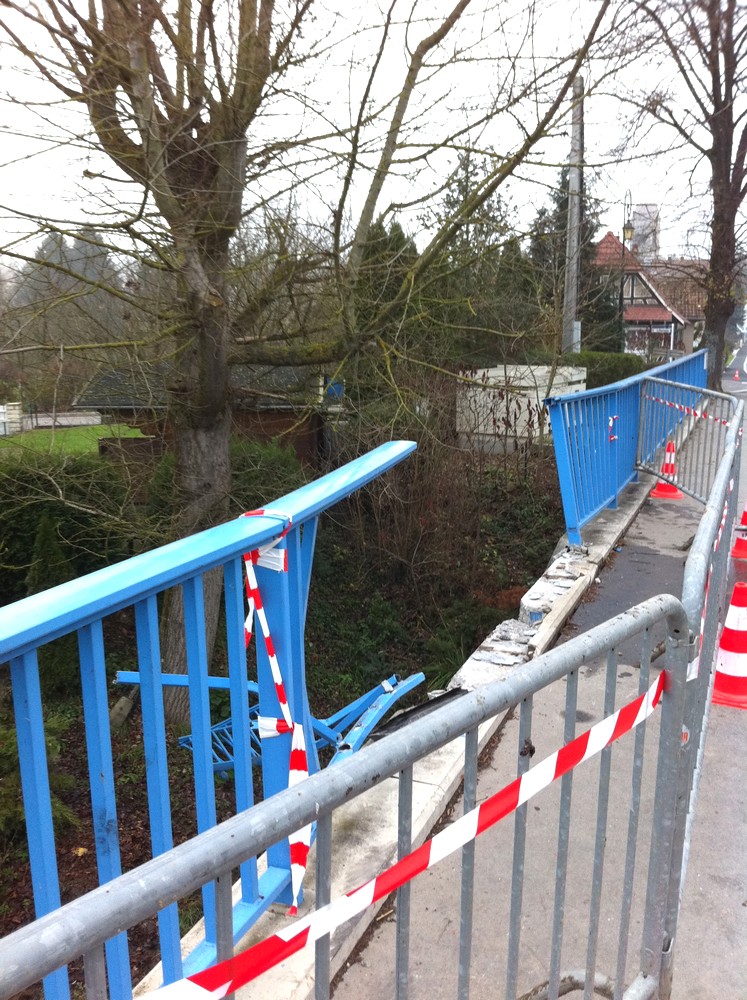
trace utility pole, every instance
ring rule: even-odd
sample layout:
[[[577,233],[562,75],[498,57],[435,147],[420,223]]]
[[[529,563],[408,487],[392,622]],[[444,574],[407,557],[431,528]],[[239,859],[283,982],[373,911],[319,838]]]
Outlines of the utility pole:
[[[563,353],[580,351],[580,325],[577,321],[580,250],[581,199],[582,176],[584,153],[583,128],[583,77],[577,76],[573,84],[573,100],[571,144],[569,163],[566,259],[564,294],[562,344]]]

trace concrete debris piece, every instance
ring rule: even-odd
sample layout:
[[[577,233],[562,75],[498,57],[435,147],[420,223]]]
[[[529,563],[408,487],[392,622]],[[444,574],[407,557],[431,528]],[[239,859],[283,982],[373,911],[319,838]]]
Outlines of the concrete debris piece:
[[[473,655],[481,654],[492,655],[494,651],[509,654],[516,654],[521,655],[525,653],[528,645],[528,640],[523,642],[517,642],[507,639],[503,640],[487,640],[481,644]]]
[[[512,676],[519,664],[509,665],[485,662],[479,663],[470,658],[453,677],[448,686],[449,691],[458,688],[466,691],[470,691],[498,680],[507,680]]]
[[[497,627],[490,635],[486,641],[491,641],[495,639],[512,641],[526,643],[534,636],[537,630],[535,626],[529,625],[516,619],[508,619],[501,623]]]
[[[459,688],[465,690],[472,690],[484,684],[497,680],[504,680],[511,676],[514,671],[530,659],[529,643],[536,632],[535,628],[513,619],[505,621],[497,627],[468,659],[450,681],[447,689]]]
[[[574,566],[569,560],[562,558],[551,564],[545,572],[544,578],[551,579],[563,579],[574,580],[578,578],[584,570],[579,560]]]

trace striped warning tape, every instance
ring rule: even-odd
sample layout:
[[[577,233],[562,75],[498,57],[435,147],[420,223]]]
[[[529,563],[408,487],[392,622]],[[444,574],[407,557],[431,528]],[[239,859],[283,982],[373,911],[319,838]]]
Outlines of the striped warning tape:
[[[731,420],[713,416],[703,410],[698,410],[693,407],[690,407],[683,404],[679,404],[663,398],[647,394],[643,394],[645,399],[659,403],[675,409],[688,415],[691,415],[699,419],[708,419],[725,426],[729,426]]]
[[[205,1000],[209,997],[221,998],[259,977],[263,973],[324,936],[471,841],[511,813],[553,782],[646,720],[660,702],[665,683],[663,671],[648,690],[539,763],[386,870],[358,888],[311,913],[231,959],[147,995],[158,1000]]]
[[[713,559],[718,551],[726,525],[731,494],[734,486],[734,478],[729,480],[727,496],[724,503],[721,520],[712,547],[712,554],[708,569],[705,586],[696,656],[688,664],[686,680],[689,682],[696,679],[699,675],[700,659],[705,629],[713,568]]]
[[[285,687],[267,617],[263,604],[255,569],[256,564],[280,572],[288,572],[287,549],[277,550],[276,546],[292,528],[292,517],[269,508],[247,512],[244,516],[277,516],[287,523],[282,532],[268,545],[254,550],[244,556],[248,610],[244,628],[246,646],[250,643],[255,613],[260,626],[282,717],[277,719],[260,716],[257,721],[260,739],[270,738],[286,733],[291,733],[291,749],[289,761],[288,788],[293,787],[308,776],[308,761],[304,731],[301,723],[292,720]],[[296,915],[311,842],[312,828],[307,825],[289,837],[289,845],[293,901],[288,915]]]

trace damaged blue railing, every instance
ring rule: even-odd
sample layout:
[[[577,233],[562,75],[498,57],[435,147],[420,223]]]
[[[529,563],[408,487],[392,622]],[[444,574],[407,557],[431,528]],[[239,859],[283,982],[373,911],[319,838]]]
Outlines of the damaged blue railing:
[[[233,769],[236,813],[249,808],[254,802],[252,765],[259,757],[265,798],[287,787],[291,736],[286,732],[258,747],[252,721],[258,715],[279,720],[281,711],[265,642],[256,642],[257,681],[249,680],[245,639],[243,554],[271,545],[282,551],[287,572],[256,565],[256,575],[282,674],[292,719],[315,737],[308,739],[308,770],[318,770],[316,739],[325,740],[341,757],[359,747],[385,709],[423,676],[407,679],[400,689],[395,677],[325,721],[313,718],[306,693],[304,629],[318,519],[322,512],[403,460],[416,446],[408,442],[391,442],[283,497],[258,516],[243,517],[35,595],[0,609],[0,664],[9,661],[36,915],[42,916],[61,906],[45,740],[45,711],[37,650],[63,635],[77,633],[91,799],[99,883],[103,884],[122,874],[110,723],[105,618],[126,609],[135,617],[137,671],[124,677],[139,682],[152,853],[155,858],[173,847],[163,689],[174,682],[188,685],[197,826],[200,833],[216,825],[215,771],[227,769],[227,759],[216,769],[210,689],[220,685],[230,696],[230,765]],[[238,939],[273,902],[291,903],[291,868],[288,840],[269,849],[266,869],[260,874],[255,857],[240,865],[241,898],[233,904],[233,938]],[[177,904],[168,905],[157,914],[164,979],[168,983],[216,957],[215,885],[211,881],[203,890],[205,939],[183,963]],[[210,676],[203,598],[203,576],[214,568],[222,572],[228,670],[226,678]],[[162,671],[159,618],[166,592],[179,587],[183,603],[186,675],[169,676]],[[109,996],[122,1000],[132,996],[127,935],[122,933],[106,943]],[[63,968],[45,979],[46,1000],[69,1000],[68,975]]]

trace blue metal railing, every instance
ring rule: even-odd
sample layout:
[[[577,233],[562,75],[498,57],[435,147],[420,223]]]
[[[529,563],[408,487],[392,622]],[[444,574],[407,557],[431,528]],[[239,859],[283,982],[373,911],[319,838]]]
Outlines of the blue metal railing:
[[[209,674],[202,581],[209,569],[222,569],[232,735],[236,813],[253,805],[252,747],[244,625],[243,554],[273,542],[287,551],[287,573],[255,567],[294,722],[301,720],[307,733],[314,731],[306,691],[303,635],[318,514],[402,461],[416,446],[409,442],[391,442],[277,501],[263,516],[243,517],[35,595],[0,610],[0,663],[9,662],[36,915],[41,916],[61,906],[45,740],[44,710],[37,649],[63,635],[77,632],[96,857],[100,885],[122,874],[109,714],[104,619],[125,608],[134,611],[152,853],[155,858],[173,847],[163,690],[170,680],[162,673],[158,610],[167,589],[182,588],[197,826],[200,833],[217,824],[209,692],[215,681]],[[290,856],[287,841],[269,849],[266,872],[259,874],[255,858],[241,864],[241,899],[233,908],[234,938],[238,939],[273,902],[291,902]],[[215,890],[212,882],[202,890],[206,940],[183,963],[177,905],[172,903],[157,914],[164,978],[168,983],[215,959]],[[265,798],[288,785],[289,734],[270,739],[262,748],[261,763]],[[106,943],[110,995],[115,1000],[130,1000],[131,990],[127,936],[123,933]],[[280,707],[263,642],[256,644],[259,709],[265,717],[280,718]],[[69,1000],[68,975],[63,968],[44,980],[47,1000]],[[309,771],[318,769],[314,741],[308,740]]]
[[[544,401],[549,411],[568,540],[571,545],[582,545],[581,528],[607,507],[616,507],[621,491],[637,477],[637,456],[639,440],[641,388],[645,379],[653,377],[676,383],[705,388],[707,375],[707,351],[701,351],[633,377],[586,392],[550,397]],[[667,436],[685,417],[681,411],[671,408],[663,415],[658,431]],[[647,449],[656,448],[662,442],[657,439],[646,442]]]

